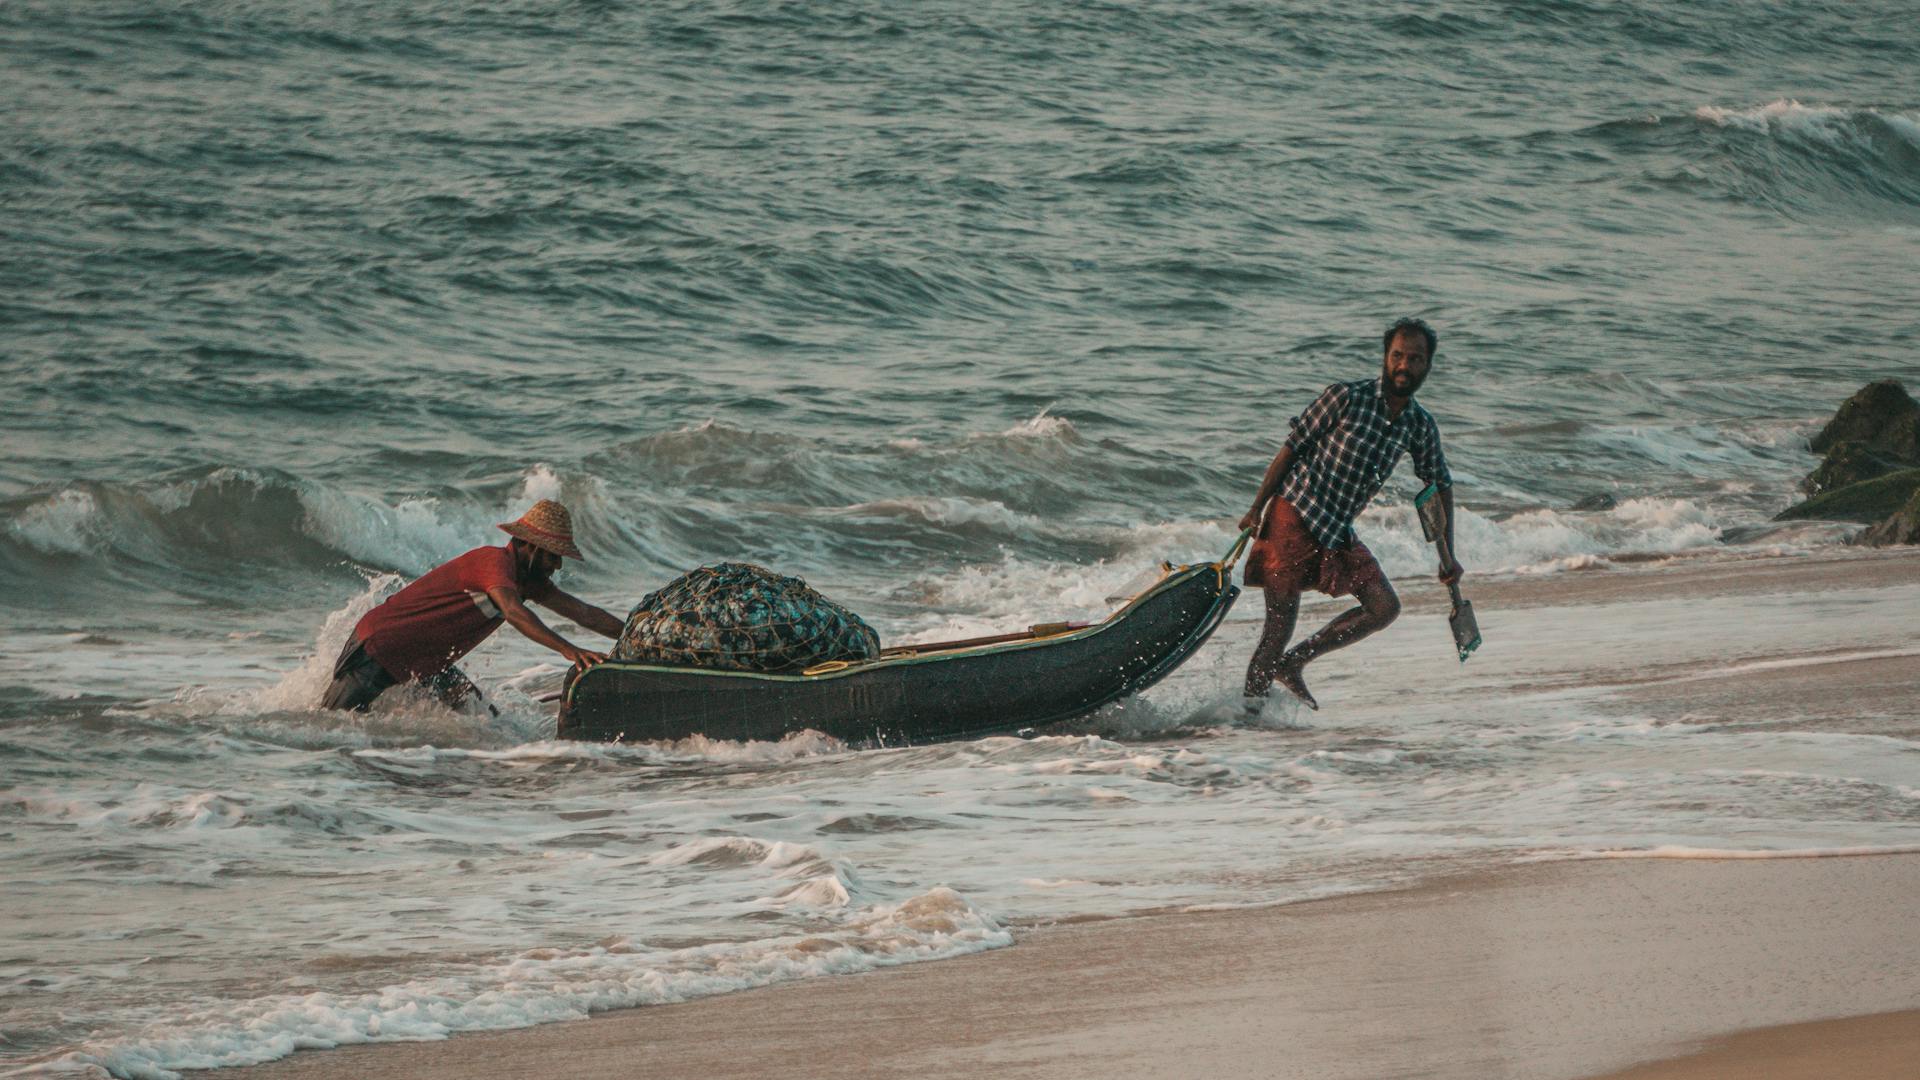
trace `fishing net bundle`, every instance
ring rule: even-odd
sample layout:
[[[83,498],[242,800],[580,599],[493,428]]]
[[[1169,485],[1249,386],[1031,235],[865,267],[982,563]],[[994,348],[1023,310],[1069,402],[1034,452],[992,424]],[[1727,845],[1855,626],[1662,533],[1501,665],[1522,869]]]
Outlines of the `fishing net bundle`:
[[[826,662],[863,660],[879,655],[879,637],[865,621],[795,578],[783,576],[747,563],[724,563],[695,569],[643,598],[630,613],[612,654],[616,659],[670,665],[770,673],[792,673]]]

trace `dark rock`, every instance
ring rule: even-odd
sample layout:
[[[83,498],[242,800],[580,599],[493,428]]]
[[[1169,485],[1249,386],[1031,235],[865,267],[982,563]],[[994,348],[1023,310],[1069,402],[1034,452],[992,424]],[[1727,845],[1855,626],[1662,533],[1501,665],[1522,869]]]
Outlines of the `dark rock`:
[[[1901,469],[1905,463],[1899,462],[1875,452],[1862,443],[1855,441],[1842,441],[1832,446],[1823,462],[1801,484],[1802,490],[1812,496],[1876,478]]]
[[[1874,524],[1902,509],[1920,486],[1920,468],[1911,468],[1823,493],[1780,513],[1774,520],[1830,520]]]
[[[1809,443],[1813,453],[1824,454],[1842,442],[1857,442],[1906,464],[1920,464],[1920,407],[1897,379],[1888,378],[1868,384],[1842,404],[1835,416]]]
[[[1866,546],[1882,546],[1920,544],[1920,488],[1913,495],[1900,510],[1879,523],[1872,526],[1853,537],[1849,542]]]
[[[1842,520],[1876,523],[1906,501],[1906,487],[1870,488],[1866,486],[1897,476],[1901,471],[1920,467],[1920,407],[1897,379],[1887,378],[1868,384],[1844,402],[1831,420],[1810,441],[1811,449],[1827,458],[1801,482],[1801,488],[1814,498],[1779,515],[1775,520],[1814,519]]]
[[[1601,492],[1584,497],[1571,505],[1570,509],[1574,511],[1604,511],[1614,509],[1617,505],[1615,497],[1609,493]]]

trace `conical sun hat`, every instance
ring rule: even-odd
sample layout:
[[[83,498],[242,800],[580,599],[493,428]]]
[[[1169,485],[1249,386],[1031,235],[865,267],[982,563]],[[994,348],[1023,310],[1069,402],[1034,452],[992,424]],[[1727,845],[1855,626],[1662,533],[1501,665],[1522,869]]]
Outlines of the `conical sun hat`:
[[[560,556],[577,559],[584,559],[573,538],[571,515],[565,506],[555,500],[542,499],[516,521],[498,524],[498,528],[517,538]]]

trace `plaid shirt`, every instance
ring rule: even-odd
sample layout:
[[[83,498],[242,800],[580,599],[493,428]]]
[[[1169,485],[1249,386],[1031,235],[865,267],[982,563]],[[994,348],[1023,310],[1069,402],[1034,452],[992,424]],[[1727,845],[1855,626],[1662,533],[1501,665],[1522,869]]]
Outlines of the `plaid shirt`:
[[[1403,452],[1411,451],[1417,477],[1444,488],[1452,485],[1434,418],[1416,402],[1410,402],[1397,418],[1390,417],[1382,397],[1380,378],[1332,384],[1294,420],[1285,445],[1293,455],[1279,494],[1297,509],[1317,543],[1327,549],[1346,546],[1352,539],[1351,523],[1383,485]]]

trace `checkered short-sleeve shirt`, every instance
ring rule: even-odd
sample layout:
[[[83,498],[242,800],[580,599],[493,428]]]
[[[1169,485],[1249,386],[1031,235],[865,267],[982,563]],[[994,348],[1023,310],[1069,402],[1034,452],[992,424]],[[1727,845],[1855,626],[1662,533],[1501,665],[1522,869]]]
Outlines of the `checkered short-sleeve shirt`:
[[[1417,477],[1444,488],[1452,485],[1434,418],[1417,402],[1410,402],[1397,418],[1388,415],[1379,378],[1332,384],[1294,420],[1285,445],[1293,454],[1280,494],[1297,509],[1311,534],[1323,548],[1343,547],[1352,540],[1351,523],[1385,482],[1403,452],[1411,454]]]

